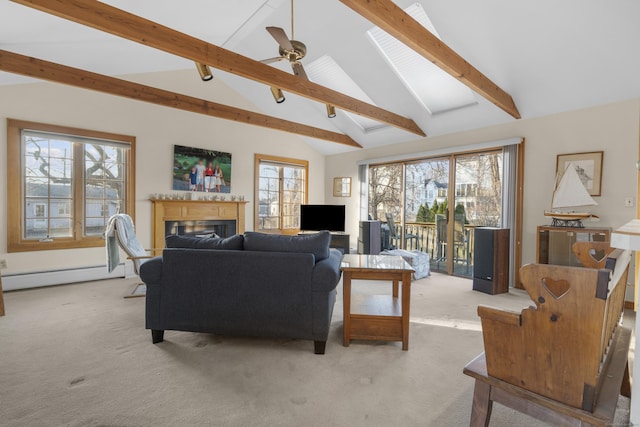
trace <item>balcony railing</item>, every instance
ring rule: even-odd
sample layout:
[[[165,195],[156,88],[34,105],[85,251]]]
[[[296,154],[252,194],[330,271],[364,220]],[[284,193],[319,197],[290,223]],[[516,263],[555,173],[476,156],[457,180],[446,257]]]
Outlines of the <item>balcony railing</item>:
[[[446,267],[447,245],[453,244],[454,270],[455,274],[471,277],[473,268],[473,254],[474,242],[473,238],[474,234],[473,230],[475,226],[466,224],[462,225],[460,230],[455,226],[454,235],[455,239],[448,239],[447,233],[444,228],[446,224],[439,224],[442,232],[438,233],[438,226],[433,222],[409,222],[405,224],[404,232],[405,240],[405,249],[410,250],[418,250],[429,254],[429,256],[432,270],[446,271]],[[387,243],[387,247],[395,246],[400,248],[400,243],[391,239]],[[396,234],[399,235],[399,229]]]

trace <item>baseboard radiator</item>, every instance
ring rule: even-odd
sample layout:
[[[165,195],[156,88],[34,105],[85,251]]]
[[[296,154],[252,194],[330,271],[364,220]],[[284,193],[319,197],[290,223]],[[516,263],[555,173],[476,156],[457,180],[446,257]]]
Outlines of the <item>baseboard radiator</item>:
[[[3,275],[2,280],[3,290],[6,291],[33,288],[82,282],[115,278],[123,278],[127,276],[125,264],[121,262],[112,273],[108,273],[106,265],[67,269],[25,273]]]

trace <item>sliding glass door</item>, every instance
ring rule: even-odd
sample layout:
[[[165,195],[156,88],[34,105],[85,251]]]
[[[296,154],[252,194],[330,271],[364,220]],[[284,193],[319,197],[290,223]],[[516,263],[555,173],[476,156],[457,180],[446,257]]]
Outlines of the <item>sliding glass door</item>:
[[[466,276],[471,276],[473,269],[473,249],[474,245],[473,230],[477,227],[500,227],[502,222],[502,151],[485,153],[455,156],[455,193],[453,203],[454,215],[452,241],[453,250],[452,257],[452,269],[454,274]]]
[[[414,248],[429,253],[432,269],[436,271],[447,272],[447,228],[448,192],[450,169],[450,158],[423,160],[406,164],[405,175],[405,214],[404,218],[405,248]]]
[[[502,149],[477,153],[451,155],[446,157],[425,159],[407,162],[371,166],[369,170],[369,218],[383,222],[383,249],[403,248],[409,250],[418,250],[429,254],[432,270],[445,273],[471,277],[473,270],[473,231],[476,227],[485,226],[501,227],[502,223],[503,155]]]

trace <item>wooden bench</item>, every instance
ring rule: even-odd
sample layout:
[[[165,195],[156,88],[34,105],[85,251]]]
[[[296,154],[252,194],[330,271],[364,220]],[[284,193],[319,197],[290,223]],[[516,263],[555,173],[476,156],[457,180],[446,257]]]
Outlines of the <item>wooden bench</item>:
[[[588,268],[605,268],[609,254],[615,249],[610,247],[610,242],[575,242],[572,246],[572,250],[582,265]]]
[[[481,318],[485,351],[466,366],[463,372],[476,379],[470,426],[488,426],[490,418],[492,403],[497,402],[545,421],[560,425],[591,426],[608,426],[612,423],[619,394],[630,395],[627,355],[630,341],[630,331],[620,326],[630,257],[630,251],[615,250],[607,257],[605,270],[547,265],[528,265],[521,268],[521,277],[524,286],[535,305],[518,313],[479,306],[478,313]]]

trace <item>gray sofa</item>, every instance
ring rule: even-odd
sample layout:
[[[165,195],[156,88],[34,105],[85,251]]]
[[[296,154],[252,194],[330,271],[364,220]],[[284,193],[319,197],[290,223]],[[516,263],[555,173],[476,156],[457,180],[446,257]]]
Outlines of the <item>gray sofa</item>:
[[[189,331],[233,335],[305,339],[314,340],[316,354],[324,354],[336,295],[336,287],[340,278],[341,252],[329,248],[330,233],[323,232],[314,235],[296,236],[279,236],[251,233],[226,239],[216,239],[173,236],[167,237],[167,247],[161,256],[148,261],[141,266],[140,276],[147,286],[146,305],[146,328],[151,329],[153,343],[162,342],[165,330]]]

